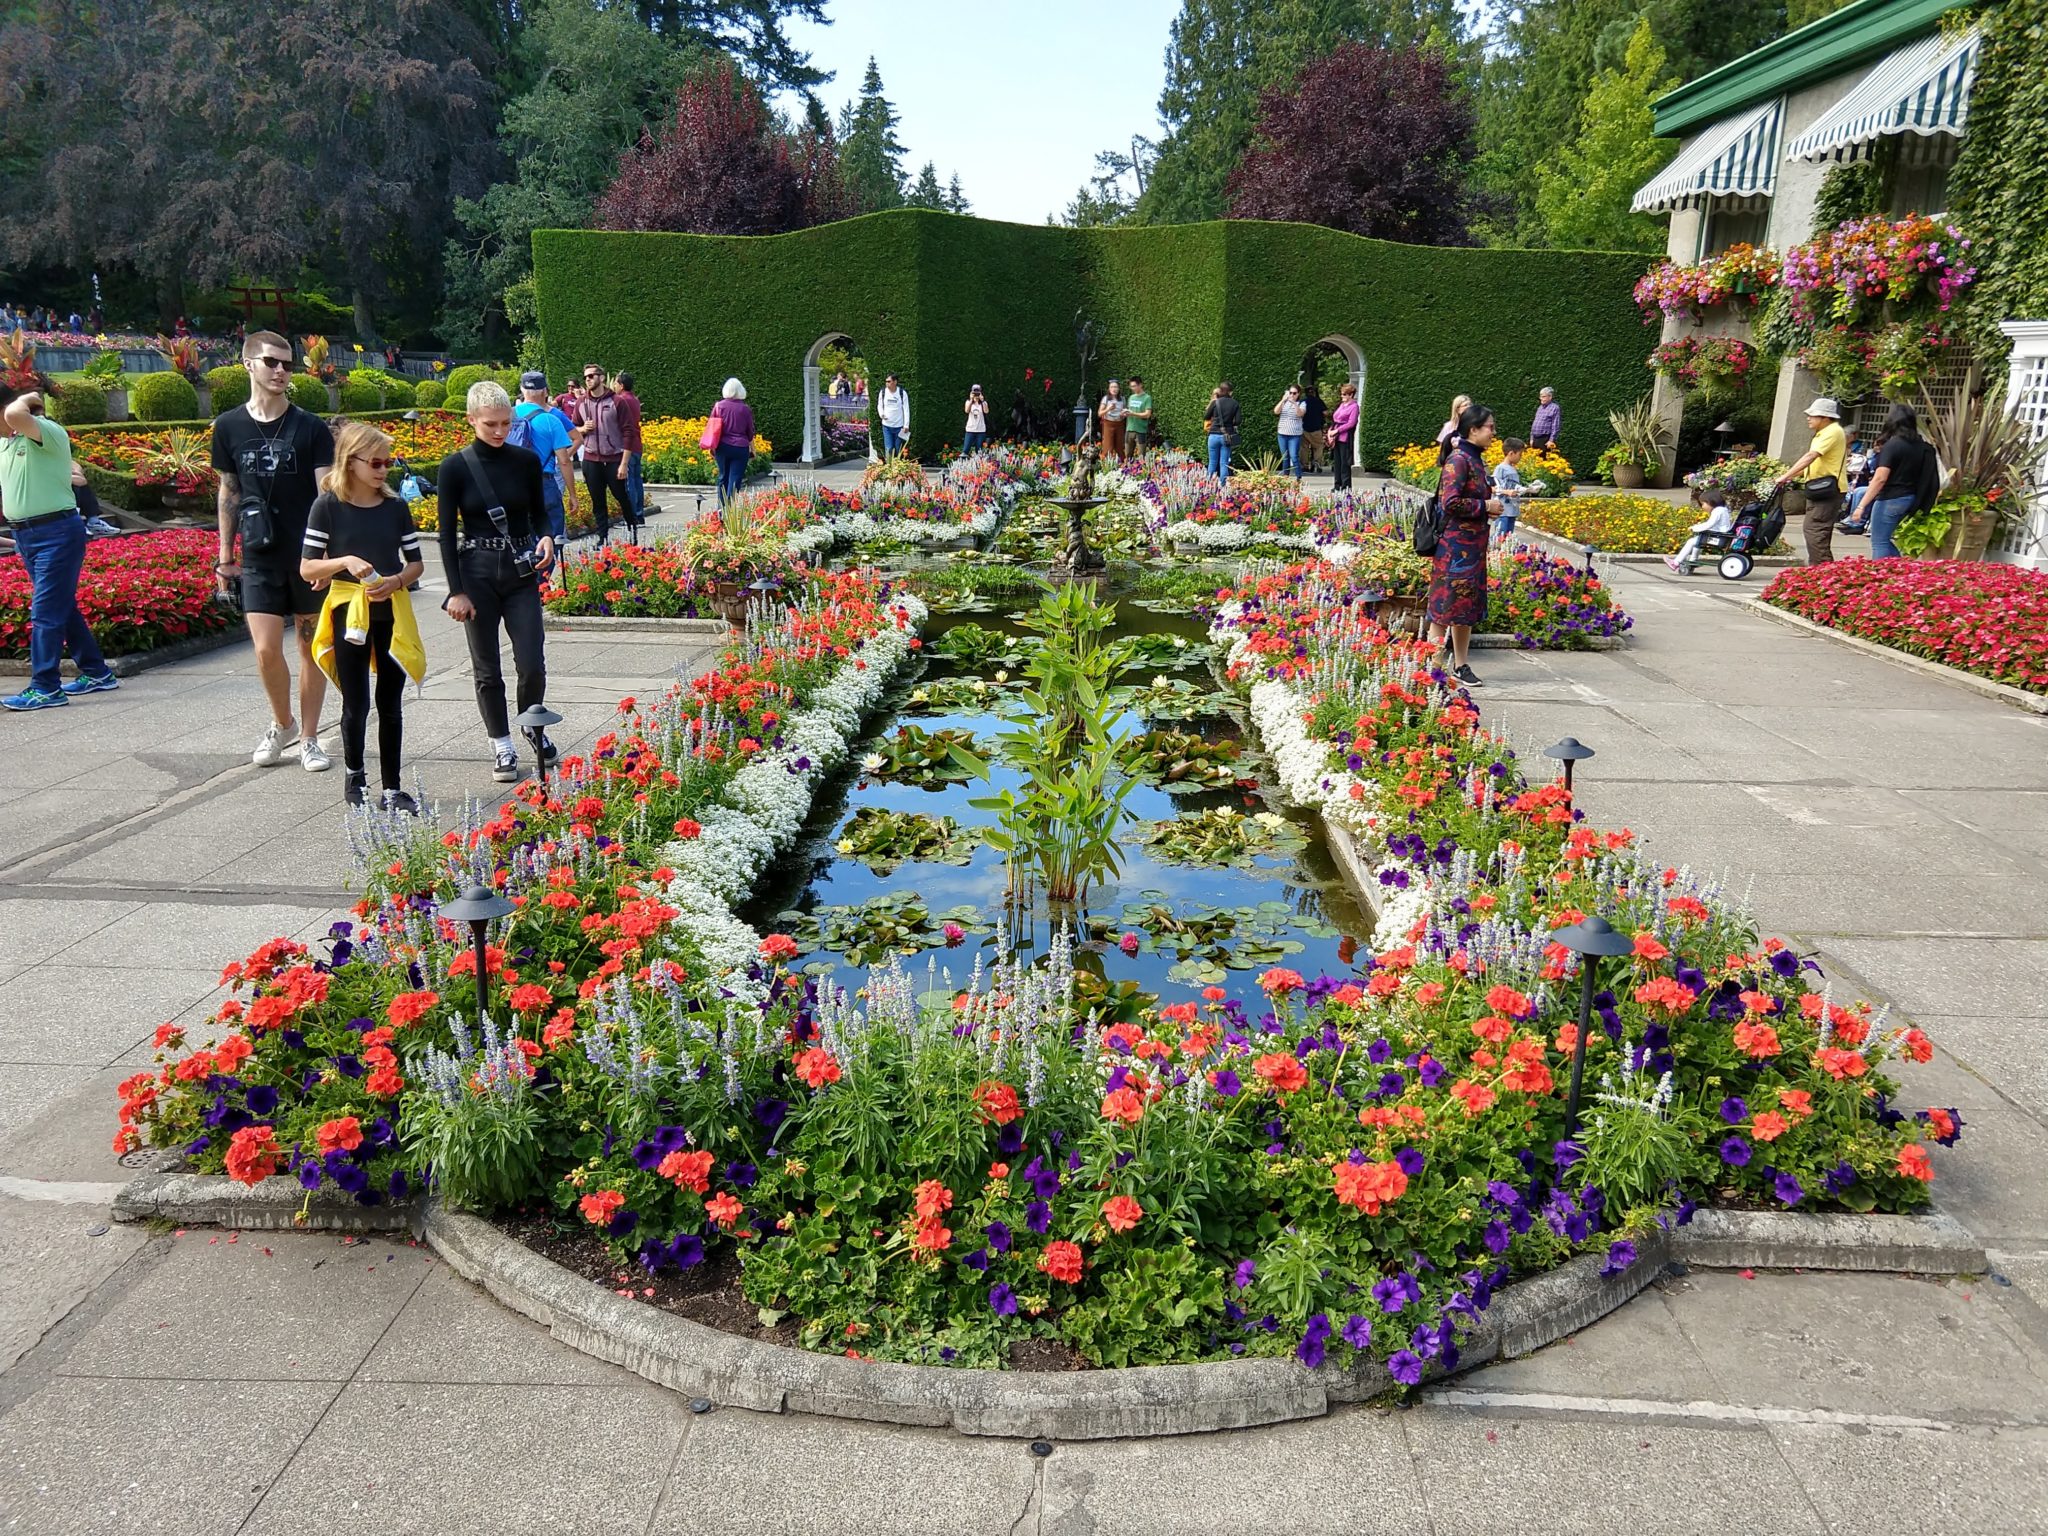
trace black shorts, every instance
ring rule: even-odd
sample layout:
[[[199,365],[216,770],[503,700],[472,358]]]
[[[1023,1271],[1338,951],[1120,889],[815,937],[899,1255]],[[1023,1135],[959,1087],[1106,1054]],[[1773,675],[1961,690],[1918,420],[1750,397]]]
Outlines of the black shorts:
[[[245,612],[288,617],[318,615],[323,604],[323,596],[312,588],[300,574],[297,560],[284,562],[252,559],[244,562],[241,580],[242,605]]]

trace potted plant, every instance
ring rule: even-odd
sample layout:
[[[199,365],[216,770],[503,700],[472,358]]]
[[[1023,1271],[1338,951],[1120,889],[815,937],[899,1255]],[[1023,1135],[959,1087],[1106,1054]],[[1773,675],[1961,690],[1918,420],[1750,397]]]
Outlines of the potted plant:
[[[2048,443],[2034,441],[2029,425],[2010,410],[2003,399],[1989,396],[1981,368],[1972,364],[1960,395],[1949,403],[1937,402],[1923,387],[1921,413],[1928,441],[1937,452],[1944,473],[1935,506],[1917,517],[1931,524],[1945,515],[1947,522],[1933,551],[1938,558],[1982,560],[2000,520],[2022,518],[2027,492],[2035,485]]]
[[[162,447],[139,458],[134,477],[138,487],[160,487],[164,506],[173,514],[193,519],[213,510],[219,483],[217,472],[211,467],[209,439],[199,434],[173,428],[166,435]]]
[[[1645,395],[1632,405],[1610,413],[1610,422],[1620,454],[1610,458],[1614,449],[1602,455],[1600,464],[1618,488],[1633,489],[1642,487],[1651,476],[1662,476],[1666,454],[1673,444],[1673,435],[1669,427],[1654,410],[1650,396]]]
[[[683,554],[692,575],[711,586],[714,604],[728,623],[743,624],[754,584],[764,580],[781,587],[798,572],[787,551],[783,531],[778,523],[756,523],[751,503],[745,498],[735,498],[719,513],[709,515],[692,525],[683,538]]]

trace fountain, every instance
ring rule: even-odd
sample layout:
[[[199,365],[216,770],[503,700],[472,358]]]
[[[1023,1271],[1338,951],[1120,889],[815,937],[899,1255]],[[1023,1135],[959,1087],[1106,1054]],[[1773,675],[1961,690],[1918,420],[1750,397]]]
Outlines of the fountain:
[[[1073,466],[1064,496],[1050,499],[1050,504],[1067,511],[1066,542],[1052,562],[1051,573],[1055,580],[1086,580],[1099,582],[1106,577],[1107,562],[1104,556],[1086,542],[1085,515],[1089,509],[1103,505],[1108,498],[1093,496],[1094,478],[1099,466],[1099,455],[1094,443],[1083,443],[1073,455]]]

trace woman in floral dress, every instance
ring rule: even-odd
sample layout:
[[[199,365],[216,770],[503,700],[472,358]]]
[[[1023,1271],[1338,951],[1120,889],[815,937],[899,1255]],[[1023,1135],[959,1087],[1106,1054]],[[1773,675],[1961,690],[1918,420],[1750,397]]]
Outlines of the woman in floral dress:
[[[1468,688],[1484,686],[1467,662],[1472,626],[1484,621],[1487,610],[1488,518],[1501,512],[1502,503],[1493,496],[1483,452],[1497,434],[1494,413],[1484,405],[1467,404],[1457,418],[1455,434],[1447,438],[1441,451],[1438,500],[1444,523],[1434,555],[1427,602],[1430,639],[1448,650],[1453,675]]]

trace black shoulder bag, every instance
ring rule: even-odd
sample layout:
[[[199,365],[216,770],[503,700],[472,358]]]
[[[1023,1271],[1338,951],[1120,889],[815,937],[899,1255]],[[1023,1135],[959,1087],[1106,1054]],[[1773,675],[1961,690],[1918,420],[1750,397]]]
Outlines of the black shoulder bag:
[[[463,456],[487,503],[485,512],[500,537],[504,538],[514,566],[521,576],[533,576],[542,568],[536,545],[531,541],[523,543],[510,534],[508,512],[486,467],[473,444],[463,450]]]
[[[241,490],[238,507],[241,548],[244,554],[269,552],[277,543],[276,521],[271,509],[277,465],[276,447],[281,438],[265,438],[270,455],[263,493],[259,496],[247,488]],[[296,445],[297,427],[291,413],[297,407],[288,405],[283,421]]]

